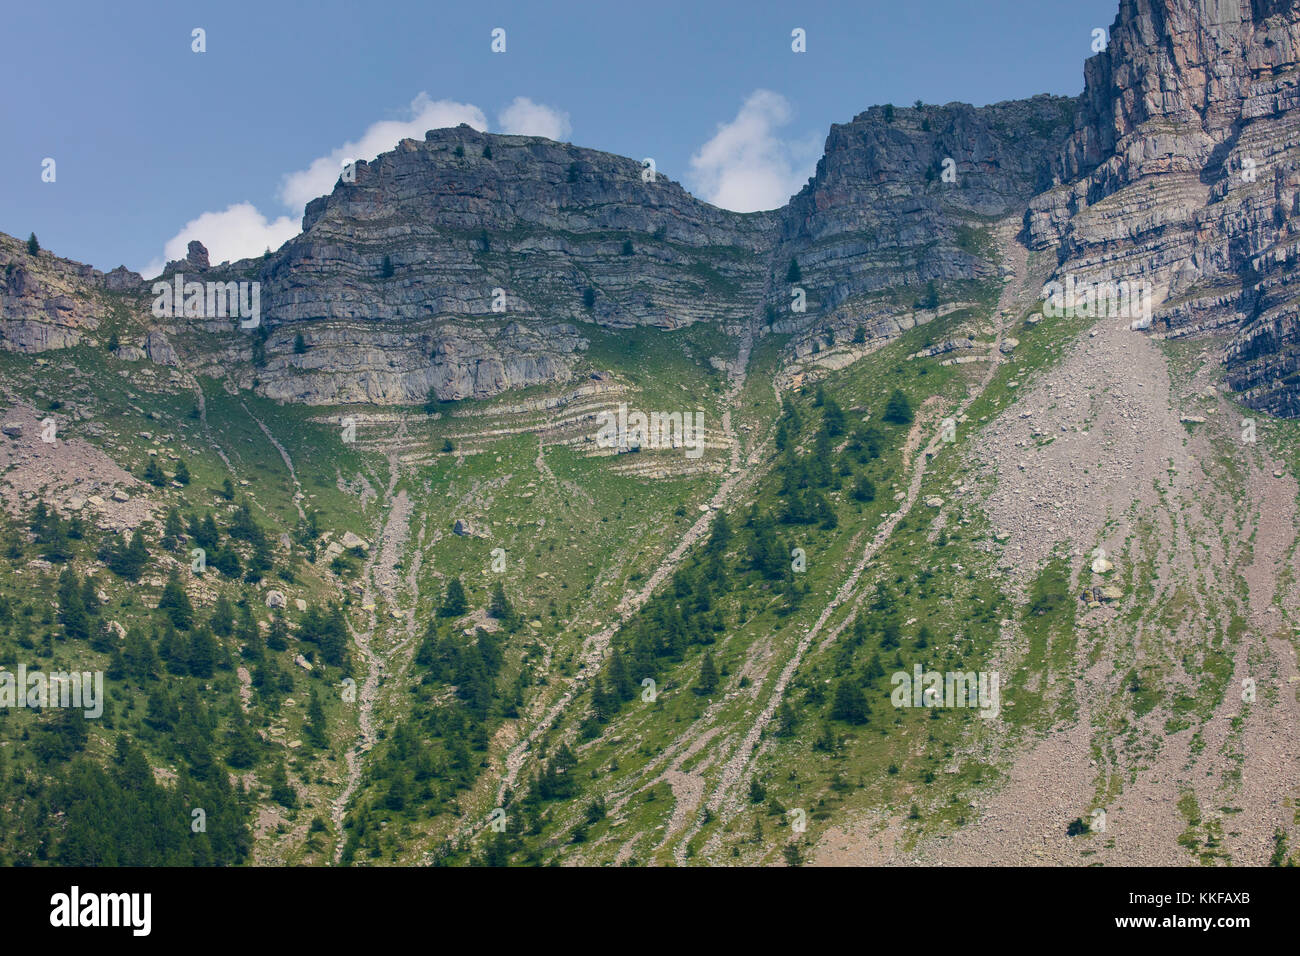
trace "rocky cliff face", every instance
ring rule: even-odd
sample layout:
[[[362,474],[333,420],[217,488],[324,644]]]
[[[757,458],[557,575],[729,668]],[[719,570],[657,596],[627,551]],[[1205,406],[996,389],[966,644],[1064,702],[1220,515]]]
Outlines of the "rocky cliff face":
[[[432,131],[358,167],[306,210],[302,233],[275,253],[259,259],[213,265],[197,241],[163,275],[201,282],[260,282],[260,324],[250,331],[223,317],[155,319],[139,277],[82,275],[92,288],[134,287],[142,340],[123,346],[170,365],[177,361],[277,399],[316,404],[423,402],[430,390],[441,399],[483,398],[514,387],[567,380],[576,374],[592,327],[651,326],[669,330],[707,322],[734,338],[746,331],[791,333],[800,355],[848,338],[860,328],[882,342],[939,311],[917,308],[932,291],[946,302],[996,273],[983,232],[989,220],[1023,206],[1048,175],[1050,159],[1072,128],[1073,101],[1042,97],[980,109],[962,105],[869,111],[832,131],[815,176],[789,206],[772,212],[738,214],[710,206],[633,160],[531,137],[486,135],[465,127]],[[37,292],[23,308],[0,316],[12,347],[58,348],[80,341],[51,322],[32,324],[24,316],[54,299]],[[791,308],[795,286],[804,290],[806,309]],[[800,279],[790,280],[792,261],[803,267]]]
[[[1026,228],[1032,246],[1059,248],[1060,275],[1091,281],[1138,280],[1155,293],[1155,327],[1175,336],[1219,329],[1232,333],[1226,354],[1229,381],[1254,406],[1282,415],[1300,414],[1295,384],[1297,325],[1295,296],[1288,290],[1295,254],[1297,197],[1300,184],[1300,14],[1294,2],[1262,0],[1123,0],[1106,51],[1088,60],[1077,126],[1054,164],[1056,184],[1033,201]]]
[[[1227,331],[1229,380],[1254,405],[1284,415],[1300,414],[1300,308],[1290,290],[1300,186],[1300,20],[1294,0],[1122,0],[1107,50],[1085,63],[1086,91],[1076,99],[1043,96],[981,108],[962,105],[874,108],[831,130],[814,178],[781,210],[744,215],[709,207],[660,174],[648,182],[640,162],[533,137],[488,135],[464,127],[432,131],[358,167],[305,211],[303,233],[266,258],[211,267],[201,246],[167,268],[205,280],[260,281],[262,321],[250,334],[223,320],[152,322],[143,293],[136,311],[153,334],[138,346],[280,399],[312,403],[416,403],[431,390],[442,399],[485,397],[510,388],[569,379],[580,371],[591,328],[716,326],[727,334],[786,332],[797,356],[859,336],[882,342],[970,296],[998,277],[987,233],[992,221],[1027,208],[1024,236],[1032,247],[1057,251],[1061,279],[1145,282],[1155,298],[1157,330],[1172,335]],[[8,239],[0,343],[26,352],[76,344],[102,315],[69,282],[109,291],[133,286],[131,274],[104,276],[71,263],[36,275]],[[793,309],[800,289],[807,308]]]
[[[407,140],[307,207],[302,234],[259,268],[271,334],[257,382],[268,395],[305,401],[417,402],[431,386],[440,398],[484,397],[514,385],[566,379],[586,343],[582,326],[675,328],[711,322],[734,336],[746,328],[793,333],[797,353],[849,338],[861,326],[874,338],[888,339],[917,321],[913,302],[929,285],[986,279],[994,272],[978,233],[988,220],[1024,204],[1048,176],[1050,158],[1072,128],[1073,102],[1041,96],[1026,103],[870,111],[830,133],[824,158],[808,187],[781,211],[743,215],[712,207],[633,160],[530,137],[484,135],[467,127],[429,132],[423,141]],[[296,333],[307,339],[309,359],[287,354]],[[793,285],[805,289],[806,310],[791,310]],[[788,280],[791,260],[806,266],[798,283]]]
[[[307,206],[303,232],[258,269],[270,335],[265,344],[268,361],[256,374],[260,389],[270,396],[312,402],[418,403],[431,388],[442,399],[482,398],[512,387],[569,379],[586,340],[580,330],[585,323],[616,328],[643,325],[672,329],[707,321],[735,330],[750,320],[761,291],[774,216],[733,214],[704,204],[661,176],[646,182],[640,163],[531,137],[484,135],[464,126],[429,132],[423,141],[407,140],[371,163],[359,163],[352,179]],[[300,333],[309,351],[297,356],[290,349]]]
[[[782,212],[776,260],[779,267],[777,305],[784,307],[778,330],[798,332],[807,325],[829,339],[844,340],[863,327],[869,339],[890,338],[924,318],[914,306],[928,295],[931,282],[944,291],[944,302],[963,295],[975,282],[998,278],[988,247],[988,224],[1024,207],[1032,196],[1049,183],[1050,163],[1072,128],[1076,101],[1062,97],[1041,96],[977,109],[964,104],[909,108],[875,107],[844,125],[833,126],[814,178]],[[802,323],[787,311],[790,282],[784,280],[787,262],[797,260],[813,306]]]
[[[105,314],[105,306],[95,293],[96,288],[118,288],[125,270],[105,275],[88,266],[61,259],[43,249],[31,256],[25,243],[0,233],[0,347],[13,351],[31,353],[74,346],[80,342],[85,334],[97,328]]]

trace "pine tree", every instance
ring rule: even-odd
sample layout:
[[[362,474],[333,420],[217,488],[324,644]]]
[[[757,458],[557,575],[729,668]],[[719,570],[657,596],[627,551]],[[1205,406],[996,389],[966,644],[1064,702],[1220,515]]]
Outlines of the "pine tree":
[[[725,512],[719,511],[715,519],[707,545],[708,553],[718,555],[722,554],[731,538],[732,534]]]
[[[193,619],[193,606],[175,571],[173,571],[166,582],[159,600],[158,609],[166,613],[177,630],[186,631],[190,629]]]
[[[464,589],[459,577],[454,577],[448,583],[444,602],[438,613],[443,617],[459,617],[465,614],[468,606],[467,599]]]
[[[168,551],[174,551],[178,548],[181,538],[184,534],[184,527],[178,508],[170,507],[167,512],[165,517],[163,535],[160,541],[161,546]]]
[[[224,546],[208,556],[208,564],[223,575],[231,579],[238,579],[242,572],[242,564],[236,551],[231,546]]]
[[[786,274],[786,281],[792,284],[802,281],[802,275],[801,270],[796,259],[792,258]]]
[[[69,524],[64,522],[57,513],[50,511],[42,500],[35,507],[30,525],[36,544],[41,547],[41,554],[48,562],[61,563],[70,560],[73,555],[69,541]]]
[[[253,544],[263,539],[264,533],[254,519],[249,502],[245,499],[237,508],[232,516],[230,525],[227,532],[232,539],[243,540]]]
[[[200,524],[200,536],[191,531],[191,536],[196,538],[197,543],[201,546],[207,548],[215,548],[220,540],[220,533],[213,516],[209,511]]]
[[[40,245],[34,232],[32,232],[27,241],[27,250],[30,256],[36,256],[40,250]]]
[[[252,730],[241,706],[236,704],[233,709],[234,713],[231,728],[227,734],[227,764],[236,769],[247,769],[253,766],[257,758],[257,739]]]
[[[383,258],[380,271],[380,278],[385,279],[392,278],[395,273],[394,267],[390,256],[386,254]]]
[[[246,601],[241,601],[239,620],[236,632],[236,639],[242,644],[260,636],[260,630],[253,615],[252,608]]]
[[[611,688],[618,696],[620,700],[626,701],[631,699],[636,695],[637,685],[628,672],[625,660],[620,649],[616,647],[611,654],[608,666],[608,675]]]
[[[229,636],[233,633],[234,625],[234,618],[233,609],[225,594],[221,593],[217,596],[212,615],[208,623],[209,628],[217,635]]]
[[[128,580],[134,581],[138,580],[148,559],[149,555],[142,530],[137,529],[132,535],[129,542],[125,542],[119,537],[115,543],[105,542],[98,555],[113,573]]]
[[[494,587],[491,595],[488,612],[489,616],[495,619],[500,620],[509,625],[515,621],[515,613],[501,583],[497,582]]]
[[[191,476],[187,466],[183,460],[177,462],[176,469],[174,475],[174,480],[183,486],[189,484],[191,480]]]
[[[214,669],[218,650],[215,641],[210,632],[205,628],[200,627],[193,632],[189,645],[189,668],[192,675],[197,678],[208,679],[214,675]]]
[[[348,634],[345,619],[341,607],[334,605],[325,621],[323,632],[320,641],[322,656],[326,663],[332,666],[342,666],[346,663]]]
[[[269,649],[276,651],[282,651],[288,649],[288,638],[289,634],[288,623],[279,609],[273,612],[266,644]]]
[[[60,576],[58,587],[59,618],[64,630],[64,635],[67,639],[78,640],[87,640],[90,635],[89,625],[82,594],[82,586],[77,577],[70,567],[65,567]]]
[[[823,425],[828,434],[833,437],[843,435],[845,431],[845,414],[839,404],[832,399],[827,398],[825,402],[823,417]]]
[[[905,394],[899,389],[894,389],[887,402],[886,409],[883,417],[885,421],[894,424],[903,425],[910,424],[913,420],[913,413],[910,402]]]
[[[797,721],[797,715],[788,702],[783,700],[774,714],[774,718],[777,737],[788,737],[793,734]]]
[[[864,695],[857,681],[851,677],[844,677],[836,684],[830,718],[853,724],[865,723],[869,714],[869,708]]]
[[[924,624],[919,628],[916,640],[915,647],[919,649],[924,649],[929,647],[932,633],[928,627]]]
[[[166,481],[165,475],[158,464],[156,457],[150,456],[145,466],[143,473],[143,479],[156,487],[163,487]]]
[[[129,628],[122,646],[122,662],[127,672],[139,679],[144,680],[158,674],[160,666],[153,644],[136,628]]]
[[[884,676],[885,672],[879,656],[879,652],[873,652],[872,656],[867,666],[866,676],[868,680],[875,680]]]
[[[306,737],[311,744],[318,749],[325,749],[328,745],[327,724],[323,707],[317,689],[312,687],[307,713],[307,721],[305,729]]]
[[[189,651],[188,642],[181,640],[175,628],[169,622],[165,625],[162,637],[158,644],[158,653],[167,669],[171,674],[184,675],[189,672]]]
[[[243,658],[253,662],[260,663],[265,659],[266,646],[259,629],[255,627],[253,630],[241,644],[240,653]]]
[[[146,711],[146,721],[156,730],[167,732],[172,730],[179,719],[179,709],[175,701],[170,695],[165,684],[156,687],[151,693],[148,699]]]
[[[99,612],[100,602],[94,582],[92,578],[88,576],[83,580],[81,590],[81,600],[87,614],[93,616],[97,616]]]
[[[876,490],[874,484],[868,476],[864,474],[857,479],[852,491],[852,497],[859,502],[868,503],[874,501],[876,496]]]
[[[696,693],[703,696],[713,693],[717,688],[719,681],[719,676],[711,653],[706,651],[702,662],[699,676],[695,688]]]

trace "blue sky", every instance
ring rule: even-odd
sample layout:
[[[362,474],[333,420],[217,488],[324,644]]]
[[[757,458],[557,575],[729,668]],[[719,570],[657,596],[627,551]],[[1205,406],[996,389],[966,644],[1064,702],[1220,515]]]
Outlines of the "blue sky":
[[[34,229],[46,249],[102,268],[154,269],[197,236],[218,260],[260,253],[297,232],[305,199],[330,190],[342,156],[364,159],[425,128],[467,121],[494,132],[528,132],[637,158],[654,157],[659,170],[703,198],[736,209],[772,208],[801,186],[818,159],[828,128],[878,103],[988,103],[1041,93],[1078,94],[1094,28],[1110,27],[1118,0],[901,0],[816,3],[758,0],[633,3],[374,2],[62,2],[9,4],[0,36],[0,126],[6,138],[0,153],[0,230],[24,238]],[[806,30],[807,53],[791,52],[791,30]],[[491,31],[505,29],[506,52],[493,54]],[[206,53],[191,51],[195,27],[206,33]],[[42,182],[44,159],[54,159],[55,182]]]

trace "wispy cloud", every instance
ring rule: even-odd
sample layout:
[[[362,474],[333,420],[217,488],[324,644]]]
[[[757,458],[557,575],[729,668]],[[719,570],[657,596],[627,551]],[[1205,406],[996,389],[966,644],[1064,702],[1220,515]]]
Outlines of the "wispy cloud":
[[[786,98],[771,91],[759,89],[749,95],[733,120],[719,125],[717,133],[690,158],[691,180],[696,192],[714,205],[741,212],[771,209],[782,205],[803,186],[815,169],[820,143],[816,136],[793,140],[780,138],[776,132],[793,120],[794,110]]]
[[[536,103],[526,97],[517,97],[509,106],[498,114],[498,122],[502,132],[519,135],[540,136],[557,141],[565,141],[572,131],[569,114],[549,106]]]

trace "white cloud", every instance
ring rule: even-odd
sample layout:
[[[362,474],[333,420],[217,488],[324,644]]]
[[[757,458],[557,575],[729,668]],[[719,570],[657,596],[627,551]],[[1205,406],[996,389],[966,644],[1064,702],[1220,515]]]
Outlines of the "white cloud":
[[[719,125],[717,133],[691,157],[691,175],[696,192],[715,205],[742,213],[779,207],[802,188],[815,169],[819,143],[815,137],[799,140],[781,140],[775,132],[793,120],[793,108],[784,97],[771,91],[759,89],[750,94],[732,121]]]
[[[299,232],[300,219],[294,216],[282,216],[271,222],[249,202],[233,204],[222,212],[207,212],[188,222],[164,245],[164,258],[152,260],[141,272],[146,279],[161,274],[166,261],[185,258],[189,241],[197,239],[206,247],[212,264],[260,255],[268,248],[274,250]]]
[[[544,137],[557,141],[565,141],[572,129],[568,113],[545,105],[536,103],[526,97],[521,96],[514,99],[511,104],[498,114],[498,122],[503,133]]]
[[[345,162],[359,160],[371,161],[381,153],[392,149],[403,138],[423,138],[426,131],[465,123],[481,131],[489,129],[486,117],[478,107],[448,100],[432,100],[423,91],[409,104],[409,119],[379,121],[369,126],[359,139],[344,144],[325,156],[314,160],[307,168],[286,175],[278,195],[285,205],[301,214],[308,201],[328,193],[333,189]]]

